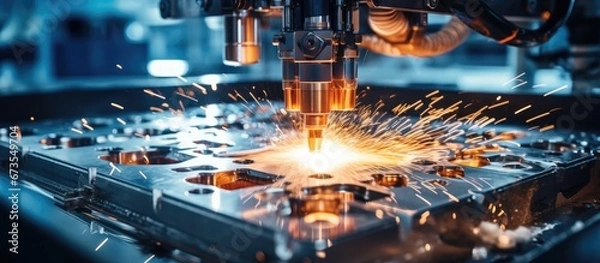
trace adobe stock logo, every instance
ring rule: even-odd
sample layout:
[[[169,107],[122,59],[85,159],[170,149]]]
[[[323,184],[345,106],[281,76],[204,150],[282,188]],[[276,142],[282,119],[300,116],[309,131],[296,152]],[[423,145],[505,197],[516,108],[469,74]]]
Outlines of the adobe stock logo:
[[[23,63],[23,59],[26,54],[31,54],[35,52],[35,45],[40,42],[43,36],[49,34],[58,28],[59,22],[67,18],[72,12],[74,7],[82,4],[88,0],[46,0],[48,1],[39,2],[39,8],[48,10],[48,14],[39,18],[30,20],[27,25],[34,33],[26,42],[20,41],[16,41],[11,44],[11,49],[19,66]]]
[[[557,129],[562,132],[571,132],[576,129],[576,122],[581,121],[587,118],[592,114],[595,109],[595,105],[600,103],[600,99],[596,98],[593,98],[591,93],[592,89],[592,85],[585,83],[587,84],[582,84],[582,87],[573,90],[573,95],[576,100],[567,108],[568,112],[564,114],[557,118],[556,125]]]

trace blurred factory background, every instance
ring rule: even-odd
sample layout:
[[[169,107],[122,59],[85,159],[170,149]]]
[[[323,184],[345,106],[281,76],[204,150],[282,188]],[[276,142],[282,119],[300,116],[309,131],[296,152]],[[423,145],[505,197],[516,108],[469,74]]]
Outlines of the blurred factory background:
[[[272,19],[274,24],[263,24],[263,28],[272,28],[272,32],[263,33],[262,58],[259,64],[248,67],[229,67],[222,64],[223,34],[223,18],[219,16],[177,20],[161,19],[157,0],[113,0],[99,1],[77,0],[24,0],[22,1],[0,1],[0,95],[37,92],[51,92],[66,88],[109,87],[115,84],[132,86],[163,85],[156,77],[195,76],[214,74],[196,81],[211,82],[226,78],[230,81],[236,81],[240,78],[252,80],[281,80],[281,69],[275,48],[269,44],[274,33],[279,30],[279,19]],[[374,84],[398,87],[412,85],[433,85],[466,90],[478,90],[498,93],[519,92],[535,92],[535,87],[551,86],[556,87],[571,83],[571,78],[561,66],[589,68],[598,67],[597,60],[591,65],[588,58],[551,59],[576,47],[568,45],[568,32],[565,28],[547,44],[527,51],[501,45],[474,33],[467,42],[449,54],[427,59],[385,57],[363,50],[360,59],[360,81],[364,84]],[[528,80],[528,84],[516,89],[502,87],[502,83],[523,72],[528,73],[520,79]],[[429,20],[432,29],[447,22],[449,17],[430,15]],[[585,88],[598,87],[597,83],[587,81]],[[565,89],[561,93],[567,93],[572,89]],[[360,19],[366,19],[365,13]]]

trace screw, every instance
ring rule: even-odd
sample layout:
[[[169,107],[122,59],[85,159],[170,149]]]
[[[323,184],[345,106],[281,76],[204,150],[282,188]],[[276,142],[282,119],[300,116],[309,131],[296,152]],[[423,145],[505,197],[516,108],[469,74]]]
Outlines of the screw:
[[[434,9],[438,6],[439,2],[438,0],[427,0],[427,6],[431,9],[433,10]]]
[[[324,41],[323,39],[311,32],[307,34],[300,40],[298,44],[300,49],[304,54],[305,57],[312,58],[316,58],[323,49]]]
[[[309,50],[315,50],[317,47],[317,41],[314,36],[309,36],[306,40],[305,45],[308,49]]]

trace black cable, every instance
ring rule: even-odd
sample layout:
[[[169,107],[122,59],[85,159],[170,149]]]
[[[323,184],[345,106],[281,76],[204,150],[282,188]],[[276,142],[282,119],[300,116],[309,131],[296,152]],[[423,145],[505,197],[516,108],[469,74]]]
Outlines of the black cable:
[[[557,0],[549,17],[544,24],[537,29],[532,30],[519,27],[491,9],[483,0],[442,0],[442,3],[456,16],[464,23],[477,32],[493,39],[503,44],[520,47],[532,47],[547,42],[566,21],[572,11],[575,0]]]

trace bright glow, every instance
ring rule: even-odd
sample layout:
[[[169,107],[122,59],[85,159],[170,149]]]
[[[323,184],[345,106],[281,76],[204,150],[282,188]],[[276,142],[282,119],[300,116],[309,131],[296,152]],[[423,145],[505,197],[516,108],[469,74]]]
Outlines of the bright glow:
[[[187,125],[186,119],[182,116],[172,116],[174,117],[170,117],[161,119],[155,121],[155,123],[159,129],[183,130],[187,130],[188,126]]]
[[[220,211],[222,209],[221,202],[220,194],[212,194],[211,197],[210,201],[211,203],[211,207],[216,211]]]
[[[327,127],[323,130],[323,146],[320,152],[312,153],[308,150],[306,133],[290,131],[279,134],[277,141],[273,141],[275,151],[267,151],[246,157],[262,165],[262,168],[274,174],[284,175],[285,179],[275,183],[276,187],[286,182],[286,188],[295,191],[304,188],[328,184],[360,182],[372,180],[371,174],[380,173],[390,173],[411,174],[413,170],[420,170],[424,168],[413,161],[422,160],[444,163],[455,147],[451,144],[445,144],[441,142],[454,140],[465,132],[460,129],[464,125],[472,125],[486,120],[483,112],[489,105],[483,108],[473,107],[477,114],[470,114],[465,117],[457,116],[456,112],[463,107],[461,100],[446,108],[435,108],[435,103],[444,97],[433,95],[429,98],[412,103],[401,104],[395,107],[391,116],[379,111],[379,106],[369,106],[357,107],[355,115],[330,113]],[[422,112],[420,119],[413,119],[402,116],[411,111]],[[314,178],[314,174],[327,174],[330,178]],[[454,196],[447,196],[455,200]]]
[[[140,23],[136,21],[131,23],[126,27],[126,31],[125,31],[127,39],[134,42],[142,41],[144,39],[145,35],[145,30],[144,26]]]
[[[219,16],[208,16],[204,18],[206,24],[209,29],[213,31],[222,31],[224,27],[224,25],[223,18]]]
[[[208,114],[205,120],[205,125],[210,126],[217,126],[219,124],[219,120],[218,119],[214,117],[209,117]]]
[[[179,76],[184,75],[188,72],[189,68],[187,61],[181,60],[151,60],[147,65],[147,70],[150,75],[156,77],[175,77]]]
[[[327,156],[321,153],[312,153],[306,152],[305,154],[307,155],[305,160],[308,160],[308,164],[310,168],[314,171],[319,173],[323,173],[327,171],[330,166],[331,159],[327,158]]]
[[[421,128],[402,134],[382,129],[380,133],[373,135],[365,130],[367,124],[371,125],[374,121],[372,111],[365,111],[363,116],[367,118],[365,122],[354,126],[350,119],[344,119],[342,115],[333,115],[330,121],[330,125],[324,131],[323,147],[320,152],[309,152],[306,142],[305,134],[292,132],[282,136],[276,144],[277,151],[268,151],[247,157],[263,164],[263,168],[275,174],[285,175],[287,181],[293,183],[287,187],[291,189],[298,186],[309,187],[328,184],[356,182],[368,180],[370,174],[393,167],[395,172],[408,172],[412,167],[411,162],[417,158],[423,158],[434,161],[438,161],[448,155],[445,149],[441,150],[431,142],[427,142],[425,135],[435,135],[426,128]],[[315,174],[326,174],[332,177],[324,179],[316,179],[309,177]],[[388,143],[392,140],[396,143]],[[286,180],[281,180],[278,184]]]
[[[205,112],[205,115],[208,117],[213,117],[217,116],[221,114],[221,110],[219,108],[216,104],[209,104],[204,108]]]
[[[326,224],[330,227],[334,227],[340,224],[340,219],[338,215],[324,212],[316,212],[308,214],[304,217],[304,221],[308,224],[322,223],[319,225],[326,228]]]
[[[449,160],[453,153],[464,152],[464,158],[469,159],[467,152],[479,151],[476,144],[481,141],[484,153],[491,152],[487,148],[490,142],[499,143],[513,138],[494,137],[485,142],[480,134],[476,139],[468,138],[473,142],[453,143],[467,132],[477,135],[480,128],[491,124],[496,119],[486,116],[490,108],[502,106],[508,107],[509,102],[490,101],[494,105],[484,105],[480,103],[457,101],[451,105],[439,106],[445,97],[434,91],[423,99],[396,105],[391,112],[380,111],[385,105],[386,100],[382,99],[376,105],[358,106],[352,114],[333,112],[329,115],[328,124],[323,131],[323,146],[319,152],[309,152],[306,132],[284,128],[269,132],[263,136],[270,139],[271,147],[267,150],[245,155],[245,158],[254,160],[257,168],[285,178],[275,182],[272,187],[280,187],[293,192],[304,193],[306,188],[325,185],[348,184],[367,182],[375,182],[365,186],[383,191],[390,191],[376,174],[397,174],[410,176],[416,171],[427,171],[432,164],[446,165],[459,162]],[[423,178],[412,177],[409,186],[415,190],[415,196],[431,207],[432,203],[422,196],[415,184],[419,184],[430,190],[438,186],[433,185],[429,187],[422,183]],[[458,198],[448,191],[436,192],[454,202],[460,202]],[[252,104],[236,90],[231,97]],[[553,110],[527,120],[530,122],[550,114]],[[212,76],[216,79],[218,75],[209,75],[202,80],[210,81]],[[417,113],[418,117],[406,117]],[[208,116],[211,109],[205,109]],[[550,129],[554,127],[549,126],[541,129]],[[392,95],[388,98],[397,100]],[[261,93],[255,92],[251,97]],[[468,112],[462,113],[466,107]]]
[[[222,79],[221,75],[213,74],[205,74],[207,75],[203,75],[198,78],[198,82],[202,84],[206,84],[210,85],[215,84],[219,84],[222,80]]]

